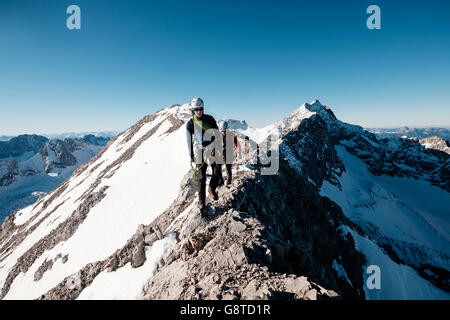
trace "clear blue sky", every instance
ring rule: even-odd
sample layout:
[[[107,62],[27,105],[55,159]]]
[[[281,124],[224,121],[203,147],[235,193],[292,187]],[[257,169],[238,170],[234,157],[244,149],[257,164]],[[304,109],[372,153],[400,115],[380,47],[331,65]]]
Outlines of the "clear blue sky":
[[[304,102],[319,98],[321,102],[330,106],[341,120],[365,126],[450,126],[450,1],[263,1],[216,1],[48,0],[0,0],[0,136],[24,133],[54,133],[76,131],[123,130],[145,115],[172,104],[186,102],[198,95],[205,100],[207,112],[217,117],[244,119],[256,126],[266,125],[286,116]],[[82,30],[66,29],[66,9],[72,3],[81,7]],[[366,9],[372,3],[381,7],[381,30],[367,30],[366,25]]]

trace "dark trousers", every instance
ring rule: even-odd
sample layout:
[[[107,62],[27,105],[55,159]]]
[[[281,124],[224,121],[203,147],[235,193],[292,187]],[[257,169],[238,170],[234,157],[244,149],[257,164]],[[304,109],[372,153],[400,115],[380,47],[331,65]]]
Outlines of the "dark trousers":
[[[226,164],[227,180],[230,184],[231,183],[232,177],[232,164]],[[219,185],[221,185],[225,182],[224,181],[222,174],[222,165],[218,165],[220,174],[220,178]]]
[[[205,204],[206,194],[206,175],[207,165],[206,161],[203,165],[199,164],[197,164],[197,190],[200,204]],[[219,166],[217,164],[213,163],[212,165],[211,163],[212,173],[212,177],[211,177],[209,185],[212,190],[215,191],[217,187],[219,182],[220,176]]]

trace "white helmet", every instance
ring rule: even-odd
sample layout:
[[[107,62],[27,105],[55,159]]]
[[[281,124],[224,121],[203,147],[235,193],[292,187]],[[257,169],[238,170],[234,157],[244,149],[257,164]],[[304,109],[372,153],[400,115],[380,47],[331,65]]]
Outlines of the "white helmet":
[[[200,98],[194,98],[191,103],[191,107],[195,108],[198,107],[202,107],[202,108],[204,107],[204,103],[202,99]]]

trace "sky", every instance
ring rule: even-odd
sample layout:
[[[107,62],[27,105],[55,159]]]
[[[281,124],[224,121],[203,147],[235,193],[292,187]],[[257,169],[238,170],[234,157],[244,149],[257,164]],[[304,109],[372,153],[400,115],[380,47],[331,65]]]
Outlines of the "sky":
[[[450,0],[382,1],[296,1],[234,0],[220,1],[56,0],[0,0],[0,135],[35,134],[113,130],[124,130],[146,115],[173,104],[182,104],[200,96],[205,102],[205,112],[219,118],[245,119],[251,126],[262,127],[287,116],[302,104],[317,99],[331,108],[340,120],[366,127],[435,126],[450,127]],[[66,25],[68,5],[77,4],[81,10],[81,30],[69,30]],[[366,25],[368,5],[377,4],[381,10],[381,30],[369,30]]]

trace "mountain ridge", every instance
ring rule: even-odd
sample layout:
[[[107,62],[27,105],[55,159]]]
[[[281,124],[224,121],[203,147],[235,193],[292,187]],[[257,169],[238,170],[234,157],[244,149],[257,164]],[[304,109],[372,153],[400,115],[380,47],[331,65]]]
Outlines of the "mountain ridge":
[[[58,187],[34,204],[9,216],[0,229],[0,298],[87,299],[103,298],[178,299],[315,299],[343,297],[379,299],[420,298],[448,298],[448,264],[447,240],[443,236],[448,219],[441,212],[450,201],[447,184],[448,154],[434,150],[428,150],[414,141],[394,146],[359,127],[339,122],[328,107],[314,101],[303,105],[290,116],[265,129],[265,133],[279,133],[269,148],[274,153],[279,146],[280,161],[278,174],[264,176],[261,172],[270,155],[259,152],[260,161],[254,162],[256,149],[243,152],[234,168],[235,178],[232,188],[218,190],[222,197],[218,202],[209,204],[209,219],[202,221],[195,210],[195,188],[186,148],[184,123],[192,116],[188,105],[172,105],[144,118],[109,141],[107,147],[78,169]],[[377,177],[385,179],[405,179],[410,183],[426,183],[429,194],[444,195],[439,206],[433,209],[404,197],[404,184],[399,184],[396,191]],[[383,291],[370,291],[365,285],[365,267],[376,263],[389,272],[382,277]],[[391,227],[386,224],[385,209],[390,207],[399,221],[408,222],[405,226],[394,220]],[[413,150],[420,159],[413,164],[406,155]],[[410,256],[414,252],[421,252],[419,257]],[[412,216],[408,208],[416,209]],[[396,279],[390,273],[402,275]],[[424,219],[429,225],[422,227]],[[247,150],[245,139],[242,148]]]

